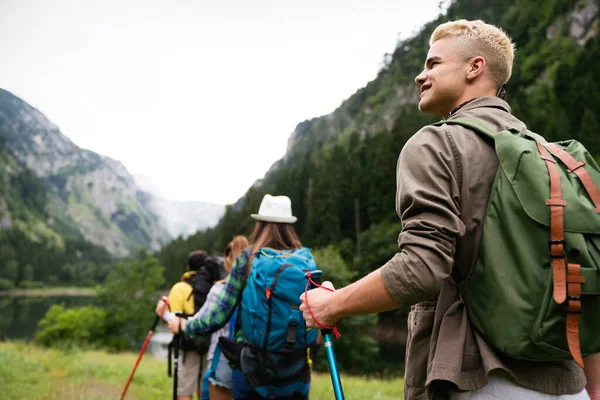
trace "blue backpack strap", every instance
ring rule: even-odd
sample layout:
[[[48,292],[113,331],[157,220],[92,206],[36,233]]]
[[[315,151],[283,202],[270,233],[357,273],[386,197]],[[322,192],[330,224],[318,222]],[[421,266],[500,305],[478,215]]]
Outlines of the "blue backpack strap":
[[[209,400],[209,390],[210,378],[215,376],[216,370],[217,369],[221,354],[221,345],[217,344],[210,366],[205,373],[202,378],[202,396],[201,400]],[[237,306],[229,320],[229,339],[233,339],[234,331],[234,327],[236,319],[237,311]]]
[[[221,353],[220,345],[217,345],[212,359],[210,366],[205,373],[202,378],[202,395],[201,400],[209,400],[209,387],[210,381],[209,379],[215,375]]]
[[[214,375],[215,370],[216,371],[218,363],[220,359],[221,352],[221,348],[219,344],[218,344],[215,349],[214,356],[213,354],[213,358],[211,361],[211,366],[212,374],[210,375]]]
[[[231,317],[230,316],[229,326],[230,330],[229,335],[229,339],[232,340],[233,340],[234,333],[235,327],[236,322],[237,312],[238,307],[236,307]]]
[[[289,353],[293,351],[296,342],[297,330],[300,319],[302,317],[302,313],[300,312],[298,304],[292,304],[290,307],[291,310],[290,315],[288,322],[288,326],[285,343],[284,344],[284,352]]]

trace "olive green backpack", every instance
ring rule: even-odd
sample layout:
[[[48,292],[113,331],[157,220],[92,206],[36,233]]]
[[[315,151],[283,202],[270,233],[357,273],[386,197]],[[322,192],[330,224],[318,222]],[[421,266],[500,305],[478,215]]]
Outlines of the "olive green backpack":
[[[582,144],[572,139],[550,144],[537,134],[510,129],[496,133],[479,121],[465,117],[440,122],[434,125],[453,124],[464,126],[493,141],[500,163],[493,185],[484,222],[482,239],[478,259],[469,276],[458,284],[472,324],[493,347],[513,358],[542,361],[575,360],[583,367],[582,357],[600,352],[600,189],[600,167]]]

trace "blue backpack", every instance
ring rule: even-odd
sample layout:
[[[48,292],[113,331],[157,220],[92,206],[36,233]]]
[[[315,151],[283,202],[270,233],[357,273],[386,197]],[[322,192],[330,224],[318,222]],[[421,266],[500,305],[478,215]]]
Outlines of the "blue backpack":
[[[265,398],[291,396],[295,394],[307,395],[309,393],[312,361],[319,346],[317,342],[318,330],[308,330],[299,307],[301,303],[299,297],[305,291],[307,284],[306,273],[317,269],[309,249],[303,247],[298,249],[278,251],[270,248],[261,248],[255,255],[242,297],[240,313],[238,313],[247,342],[242,349],[240,355],[240,367],[250,385],[254,387],[255,391]]]

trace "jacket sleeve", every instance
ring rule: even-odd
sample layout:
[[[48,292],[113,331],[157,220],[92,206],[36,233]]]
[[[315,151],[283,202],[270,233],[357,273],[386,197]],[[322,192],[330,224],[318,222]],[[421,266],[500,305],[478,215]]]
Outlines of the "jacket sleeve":
[[[175,313],[180,312],[184,312],[184,306],[187,299],[186,299],[184,287],[183,285],[189,285],[183,282],[178,282],[172,287],[169,293],[169,305],[171,312]]]
[[[433,127],[429,126],[422,129],[407,142],[400,154],[397,166],[397,185],[396,210],[401,220],[403,227],[398,240],[399,252],[381,268],[381,273],[385,286],[396,301],[406,306],[430,299],[438,293],[444,280],[451,274],[457,238],[465,233],[465,227],[460,218],[460,161],[452,138],[443,127]]]

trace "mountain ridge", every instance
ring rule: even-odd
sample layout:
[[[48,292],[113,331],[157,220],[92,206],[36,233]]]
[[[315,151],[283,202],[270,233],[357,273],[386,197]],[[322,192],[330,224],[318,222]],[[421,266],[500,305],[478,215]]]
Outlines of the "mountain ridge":
[[[118,258],[134,253],[140,247],[157,250],[170,239],[181,234],[188,235],[195,229],[209,227],[221,215],[224,208],[208,205],[202,209],[201,202],[186,206],[185,212],[179,212],[178,203],[144,192],[122,162],[78,146],[62,133],[58,127],[37,109],[6,90],[0,88],[0,137],[5,147],[25,168],[41,180],[46,191],[44,209],[50,216],[44,221],[39,217],[35,223],[19,221],[18,227],[32,232],[34,224],[42,224],[47,232],[54,232],[53,226],[59,221],[68,232],[80,234],[91,243],[102,247]],[[0,227],[9,228],[14,226],[15,219],[11,214],[10,206],[0,194]],[[200,213],[207,214],[200,218],[196,216]],[[181,220],[190,219],[189,223]]]

